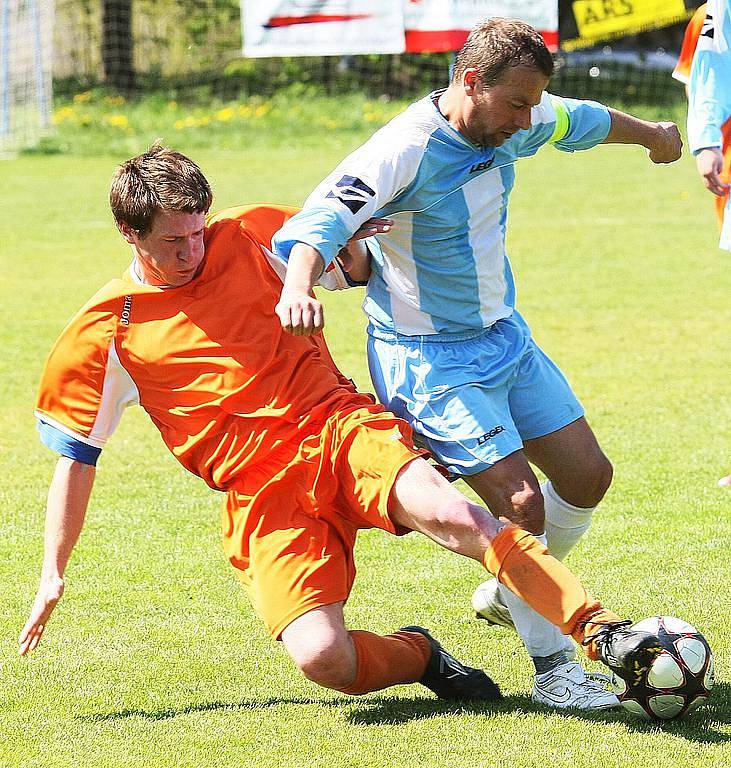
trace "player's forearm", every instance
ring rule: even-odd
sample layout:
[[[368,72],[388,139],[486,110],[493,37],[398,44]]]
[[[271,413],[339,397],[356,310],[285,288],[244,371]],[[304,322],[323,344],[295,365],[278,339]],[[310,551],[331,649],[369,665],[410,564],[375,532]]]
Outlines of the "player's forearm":
[[[82,529],[95,477],[95,467],[60,456],[49,489],[46,513],[42,577],[48,578],[57,576],[62,578],[68,561]]]
[[[643,120],[623,112],[609,108],[611,125],[609,133],[603,143],[635,144],[652,149],[657,138],[658,132],[658,123]]]
[[[310,294],[315,284],[322,273],[325,265],[322,257],[316,249],[304,243],[299,242],[293,246],[289,257],[283,291],[287,293],[305,293]]]
[[[677,126],[671,122],[652,122],[643,120],[617,110],[610,109],[611,125],[609,133],[603,143],[608,144],[633,144],[643,146],[648,150],[649,158],[655,163],[670,163],[676,161],[682,154],[682,140]]]

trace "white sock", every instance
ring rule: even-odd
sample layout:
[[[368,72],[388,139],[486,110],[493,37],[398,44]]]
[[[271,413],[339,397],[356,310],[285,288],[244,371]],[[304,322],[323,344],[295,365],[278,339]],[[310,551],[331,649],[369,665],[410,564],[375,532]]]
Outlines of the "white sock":
[[[546,533],[546,541],[551,554],[558,560],[563,560],[587,530],[590,525],[594,508],[582,508],[573,506],[560,497],[549,480],[540,485],[544,500]]]
[[[546,657],[568,648],[567,639],[556,626],[547,621],[501,583],[499,589],[501,599],[509,609],[518,633],[531,657]],[[545,545],[547,537],[543,534],[535,537]]]

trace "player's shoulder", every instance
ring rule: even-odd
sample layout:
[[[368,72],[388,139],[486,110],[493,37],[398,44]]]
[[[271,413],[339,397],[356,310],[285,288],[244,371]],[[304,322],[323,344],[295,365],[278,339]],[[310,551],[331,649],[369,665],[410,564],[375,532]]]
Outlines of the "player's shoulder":
[[[299,209],[295,207],[276,204],[265,203],[236,206],[223,209],[208,216],[206,220],[206,241],[207,247],[215,241],[223,239],[236,237],[242,234],[247,234],[258,243],[269,247],[273,234],[281,228],[287,220],[293,216]]]
[[[434,105],[431,94],[413,103],[402,112],[398,114],[372,135],[368,142],[362,146],[364,150],[383,152],[390,154],[411,151],[424,151],[431,137],[443,127],[444,120],[440,116]]]

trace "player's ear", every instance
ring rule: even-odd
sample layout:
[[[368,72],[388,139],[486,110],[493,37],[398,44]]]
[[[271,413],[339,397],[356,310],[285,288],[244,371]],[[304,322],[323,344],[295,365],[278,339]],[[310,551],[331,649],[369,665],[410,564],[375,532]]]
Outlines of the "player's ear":
[[[477,84],[479,79],[478,74],[478,70],[475,68],[466,68],[462,77],[462,82],[465,93],[469,96],[473,96],[477,88]]]
[[[136,241],[137,233],[130,225],[123,221],[117,220],[116,224],[119,231],[123,238],[130,244],[134,245]]]

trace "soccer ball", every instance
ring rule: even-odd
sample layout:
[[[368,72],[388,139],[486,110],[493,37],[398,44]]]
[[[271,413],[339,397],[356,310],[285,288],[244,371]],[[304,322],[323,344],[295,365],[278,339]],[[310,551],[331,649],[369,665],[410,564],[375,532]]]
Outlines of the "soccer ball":
[[[658,616],[645,619],[634,624],[631,629],[649,632],[658,636],[663,650],[654,660],[648,672],[639,683],[628,682],[615,674],[611,675],[613,689],[625,709],[646,719],[665,721],[681,718],[696,708],[707,699],[714,681],[714,661],[712,652],[707,642],[694,626],[682,620],[666,616]]]

